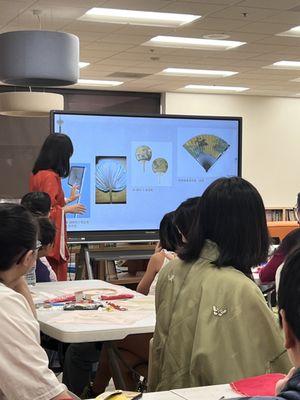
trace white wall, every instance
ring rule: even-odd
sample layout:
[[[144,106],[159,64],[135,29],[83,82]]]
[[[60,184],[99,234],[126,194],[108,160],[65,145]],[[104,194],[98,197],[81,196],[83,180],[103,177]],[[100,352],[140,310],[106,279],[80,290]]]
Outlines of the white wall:
[[[296,201],[296,195],[300,190],[300,99],[292,98],[268,97],[233,95],[166,93],[164,107],[167,114],[222,116],[239,116],[243,118],[242,148],[242,176],[255,185],[262,195],[266,206],[293,206]]]

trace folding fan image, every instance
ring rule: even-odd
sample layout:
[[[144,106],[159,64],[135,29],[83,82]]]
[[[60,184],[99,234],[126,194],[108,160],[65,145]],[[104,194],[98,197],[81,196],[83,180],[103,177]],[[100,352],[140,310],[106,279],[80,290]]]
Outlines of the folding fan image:
[[[187,151],[205,170],[207,172],[223,154],[230,146],[227,142],[220,138],[214,135],[198,135],[188,140],[188,141],[183,144],[183,146]]]

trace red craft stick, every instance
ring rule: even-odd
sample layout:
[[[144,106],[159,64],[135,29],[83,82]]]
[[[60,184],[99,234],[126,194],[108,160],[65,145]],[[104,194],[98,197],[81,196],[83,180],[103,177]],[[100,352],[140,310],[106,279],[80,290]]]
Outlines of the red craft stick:
[[[60,296],[50,299],[43,301],[46,303],[51,303],[68,302],[75,301],[75,295],[63,295],[61,296]]]
[[[101,300],[114,300],[125,299],[129,299],[134,297],[134,295],[129,293],[124,293],[126,294],[110,295],[102,295],[100,296]]]

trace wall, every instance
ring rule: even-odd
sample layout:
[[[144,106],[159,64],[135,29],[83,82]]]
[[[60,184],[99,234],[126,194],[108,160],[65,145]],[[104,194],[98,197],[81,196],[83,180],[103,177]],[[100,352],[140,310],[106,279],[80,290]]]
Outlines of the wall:
[[[182,93],[166,93],[164,100],[164,111],[169,114],[232,116],[241,116],[243,120],[242,151],[242,176],[252,182],[260,192],[264,200],[266,206],[293,206],[296,201],[296,195],[300,190],[300,99],[290,98],[249,96],[241,95],[186,94]]]

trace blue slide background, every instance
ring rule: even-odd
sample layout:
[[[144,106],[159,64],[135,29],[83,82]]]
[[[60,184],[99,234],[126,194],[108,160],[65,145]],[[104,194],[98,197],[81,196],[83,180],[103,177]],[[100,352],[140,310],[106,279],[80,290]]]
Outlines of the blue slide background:
[[[238,174],[238,120],[229,120],[128,117],[87,115],[55,114],[55,132],[60,131],[57,121],[62,119],[61,131],[70,136],[74,146],[74,153],[71,159],[71,165],[85,166],[85,171],[80,200],[87,208],[87,213],[82,216],[67,215],[68,230],[76,231],[119,230],[149,230],[158,228],[160,220],[165,213],[175,209],[181,202],[190,197],[201,195],[207,186],[218,177],[225,176],[234,176]],[[96,204],[95,166],[97,156],[116,157],[127,157],[127,173],[126,204]],[[189,139],[200,134],[209,134],[218,136],[231,145],[207,172],[182,146]],[[152,148],[152,159],[146,162],[144,173],[142,163],[135,158],[135,149],[143,144]],[[159,176],[152,171],[152,161],[158,157],[165,158],[168,162],[168,170]],[[62,183],[67,197],[69,194],[70,188],[66,180]]]

